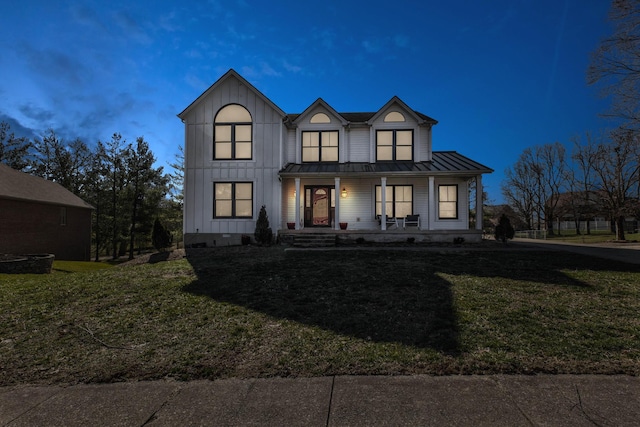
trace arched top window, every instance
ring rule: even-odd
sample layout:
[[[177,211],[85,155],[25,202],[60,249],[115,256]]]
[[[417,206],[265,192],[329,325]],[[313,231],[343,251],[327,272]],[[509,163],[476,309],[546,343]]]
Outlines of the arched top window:
[[[237,104],[231,104],[226,106],[219,110],[215,118],[215,123],[251,123],[252,121],[251,116],[248,110],[242,106]]]
[[[310,119],[310,123],[331,123],[331,121],[328,115],[324,113],[317,113]]]
[[[406,121],[404,115],[399,112],[395,111],[392,111],[387,114],[384,118],[384,122],[404,122]]]
[[[214,119],[214,137],[213,160],[248,160],[252,159],[252,121],[251,116],[248,110],[242,106],[237,104],[230,104],[219,110]]]

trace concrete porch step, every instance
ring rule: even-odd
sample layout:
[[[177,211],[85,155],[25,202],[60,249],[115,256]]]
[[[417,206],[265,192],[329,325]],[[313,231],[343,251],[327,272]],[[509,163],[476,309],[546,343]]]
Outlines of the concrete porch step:
[[[334,234],[324,234],[326,233],[319,234],[306,233],[302,234],[295,234],[292,245],[296,247],[331,247],[336,245],[336,240],[337,236]]]

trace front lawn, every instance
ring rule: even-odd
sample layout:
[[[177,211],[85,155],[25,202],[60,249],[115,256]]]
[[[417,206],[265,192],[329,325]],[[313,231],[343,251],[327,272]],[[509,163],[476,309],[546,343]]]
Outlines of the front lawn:
[[[587,373],[640,373],[640,270],[637,266],[566,253],[544,253],[524,249],[447,251],[375,250],[284,252],[282,248],[239,247],[197,250],[188,259],[65,274],[0,276],[0,385],[24,383],[50,384],[175,378],[182,380],[203,378],[388,374]]]

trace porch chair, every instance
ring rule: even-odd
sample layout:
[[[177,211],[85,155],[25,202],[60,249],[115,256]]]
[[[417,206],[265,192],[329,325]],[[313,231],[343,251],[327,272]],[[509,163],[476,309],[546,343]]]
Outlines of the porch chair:
[[[386,220],[386,226],[388,230],[391,226],[395,225],[397,230],[398,228],[399,230],[399,225],[396,217],[388,217],[387,215]],[[381,225],[381,215],[376,215],[379,225]]]
[[[407,226],[414,226],[418,228],[420,228],[420,221],[419,214],[415,214],[417,215],[407,215],[404,220],[403,225],[403,229],[406,229]]]

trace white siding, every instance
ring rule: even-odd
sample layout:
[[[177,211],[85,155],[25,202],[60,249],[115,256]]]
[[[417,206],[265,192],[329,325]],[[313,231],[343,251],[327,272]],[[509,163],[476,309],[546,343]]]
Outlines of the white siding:
[[[345,133],[348,135],[348,161],[355,162],[370,162],[370,127],[363,128],[357,127]]]
[[[185,194],[185,233],[253,233],[260,207],[265,204],[271,222],[280,223],[280,197],[278,173],[281,164],[280,157],[281,134],[286,134],[282,130],[282,116],[252,90],[234,77],[229,77],[193,108],[185,119],[186,131],[186,156],[185,163],[187,182],[187,190]],[[215,115],[221,108],[230,103],[236,103],[244,106],[251,115],[253,123],[253,151],[252,160],[244,161],[213,161],[213,124]],[[254,214],[252,219],[213,219],[213,183],[219,181],[233,181],[254,182]]]

